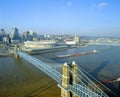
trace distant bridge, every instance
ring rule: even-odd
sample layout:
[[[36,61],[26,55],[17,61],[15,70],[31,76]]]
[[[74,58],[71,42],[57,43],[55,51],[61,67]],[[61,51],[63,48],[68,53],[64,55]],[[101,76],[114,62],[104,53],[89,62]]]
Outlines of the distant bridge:
[[[97,39],[93,45],[107,45],[120,46],[120,43],[117,41],[113,41],[112,39],[106,38],[101,38]]]
[[[45,63],[38,59],[32,56],[27,54],[27,53],[20,51],[13,50],[14,55],[18,58],[19,57],[20,57],[32,64],[42,71],[55,80],[58,84],[58,85],[61,89],[61,96],[64,97],[110,97],[105,93],[99,88],[97,88],[99,87],[85,75],[82,70],[78,68],[76,63],[74,62],[73,61],[71,65],[69,65],[66,63],[62,65],[57,67],[58,66],[52,66],[49,64]],[[61,68],[62,70],[63,71],[59,71],[58,68]]]

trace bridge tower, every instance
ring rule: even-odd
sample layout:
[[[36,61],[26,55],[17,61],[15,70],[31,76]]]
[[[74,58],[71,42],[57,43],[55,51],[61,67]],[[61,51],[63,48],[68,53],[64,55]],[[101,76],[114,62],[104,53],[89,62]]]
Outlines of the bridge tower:
[[[62,82],[61,95],[63,97],[70,97],[70,92],[68,91],[70,79],[70,75],[69,68],[70,68],[67,63],[64,63],[62,67],[62,74],[63,72],[62,77]]]
[[[74,60],[71,65],[71,69],[73,73],[72,78],[72,83],[77,83],[77,76],[76,78],[77,74],[77,69],[78,67],[76,63],[75,62]],[[71,97],[78,97],[74,94],[72,94],[73,96]]]
[[[71,65],[70,63],[70,67],[67,63],[63,64],[62,70],[63,68],[62,73],[62,82],[61,95],[63,97],[77,97],[77,96],[69,91],[69,85],[72,85],[73,83],[77,83],[77,76],[76,78],[77,72],[77,65],[74,60]],[[71,75],[70,71],[70,69],[73,73]]]

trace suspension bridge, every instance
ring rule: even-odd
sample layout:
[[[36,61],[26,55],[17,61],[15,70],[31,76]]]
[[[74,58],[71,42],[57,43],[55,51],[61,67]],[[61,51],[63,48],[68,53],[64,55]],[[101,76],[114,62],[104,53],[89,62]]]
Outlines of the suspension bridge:
[[[58,84],[58,85],[61,89],[61,97],[109,97],[106,93],[101,90],[89,77],[83,72],[82,68],[78,68],[77,64],[74,61],[70,64],[64,63],[63,65],[57,66],[51,66],[50,64],[42,62],[42,61],[26,53],[19,50],[13,50],[12,53],[18,58],[20,57],[32,64],[42,71],[55,80]],[[105,88],[109,91],[111,90],[107,89],[104,85],[103,87]]]

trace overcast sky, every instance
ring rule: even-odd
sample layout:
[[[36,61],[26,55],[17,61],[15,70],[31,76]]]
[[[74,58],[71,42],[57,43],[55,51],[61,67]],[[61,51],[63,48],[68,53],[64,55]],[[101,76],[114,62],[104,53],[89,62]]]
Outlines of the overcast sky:
[[[45,33],[52,34],[75,34],[91,36],[120,36],[120,0],[0,0],[0,28],[4,28],[7,32],[10,31],[11,27],[16,27],[18,28],[20,32],[28,30],[32,30],[37,32],[41,34]]]

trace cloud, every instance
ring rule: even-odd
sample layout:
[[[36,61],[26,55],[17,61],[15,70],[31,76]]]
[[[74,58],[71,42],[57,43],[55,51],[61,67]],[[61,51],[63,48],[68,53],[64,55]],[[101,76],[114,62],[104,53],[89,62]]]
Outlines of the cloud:
[[[70,1],[68,1],[67,4],[67,6],[72,6],[72,2]]]
[[[102,2],[98,4],[97,7],[101,9],[102,9],[106,8],[109,4],[105,2]]]
[[[109,5],[109,4],[105,2],[100,2],[102,3],[94,4],[91,6],[90,7],[91,10],[99,9],[102,10],[108,7]]]
[[[61,9],[65,9],[71,7],[73,4],[70,0],[66,2],[64,2],[64,5],[60,6]]]

